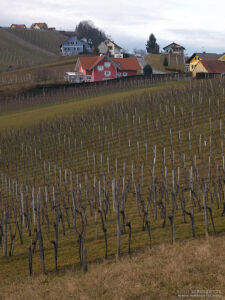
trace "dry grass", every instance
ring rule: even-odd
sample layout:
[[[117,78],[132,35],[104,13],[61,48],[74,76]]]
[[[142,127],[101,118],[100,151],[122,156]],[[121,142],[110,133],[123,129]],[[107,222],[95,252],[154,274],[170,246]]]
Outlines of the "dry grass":
[[[31,278],[27,277],[20,281],[19,279],[13,283],[0,289],[0,294],[3,299],[183,299],[177,296],[181,290],[220,290],[220,299],[224,299],[225,295],[225,240],[223,235],[219,237],[211,237],[207,240],[203,239],[187,240],[173,245],[163,244],[152,248],[154,249],[146,249],[141,253],[137,253],[130,256],[123,257],[120,261],[111,260],[100,263],[94,263],[89,266],[89,272],[84,275],[79,271],[73,271],[69,270],[62,272],[57,275],[53,274],[46,276],[40,276]],[[192,299],[191,296],[185,299]]]
[[[164,54],[149,54],[149,55],[145,57],[146,62],[151,65],[152,68],[156,70],[168,73],[169,72],[180,71],[184,71],[184,64],[183,57],[178,55],[176,59],[176,55],[170,55],[170,57],[167,55],[166,54],[169,63],[168,67],[163,66],[163,63],[165,56]]]

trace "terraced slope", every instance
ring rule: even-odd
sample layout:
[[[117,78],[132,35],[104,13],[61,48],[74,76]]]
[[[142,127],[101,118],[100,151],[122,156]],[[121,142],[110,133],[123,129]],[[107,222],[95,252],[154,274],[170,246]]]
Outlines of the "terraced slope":
[[[24,30],[18,30],[0,29],[0,71],[5,70],[9,68],[9,66],[16,67],[23,67],[41,63],[45,63],[56,60],[59,56],[59,47],[61,42],[67,38],[61,34],[57,32],[43,32]]]
[[[48,51],[57,55],[59,55],[60,51],[60,46],[68,37],[57,31],[49,31],[29,30],[19,30],[7,29],[7,33],[8,32],[21,39],[31,44],[40,48]]]

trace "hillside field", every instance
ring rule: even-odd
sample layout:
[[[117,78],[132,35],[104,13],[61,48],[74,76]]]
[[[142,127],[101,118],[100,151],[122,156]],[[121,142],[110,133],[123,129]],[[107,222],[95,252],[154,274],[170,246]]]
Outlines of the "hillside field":
[[[49,31],[27,30],[22,29],[20,30],[0,28],[0,71],[7,70],[11,66],[10,68],[31,66],[37,64],[41,64],[49,62],[56,61],[60,56],[60,44],[68,38],[68,37],[59,32],[55,31]]]
[[[185,64],[184,57],[179,55],[174,55],[168,54],[170,55],[160,54],[150,54],[145,57],[146,62],[151,65],[152,68],[158,71],[165,72],[165,73],[172,72],[184,72]],[[168,67],[166,67],[163,65],[164,59],[166,56],[168,60]]]
[[[161,299],[176,297],[180,289],[215,289],[224,294],[224,279],[222,275],[224,267],[225,198],[224,119],[225,113],[224,78],[211,80],[159,82],[151,83],[145,80],[145,86],[96,94],[85,96],[85,89],[82,97],[72,97],[64,103],[53,104],[47,100],[44,106],[23,108],[22,100],[18,104],[17,111],[6,111],[0,115],[0,247],[0,296],[7,299],[50,298],[61,299],[77,295],[78,299]],[[65,294],[60,293],[62,286],[67,288]],[[104,260],[103,266],[97,262]],[[113,260],[116,256],[118,264]],[[50,285],[56,286],[51,290]]]
[[[35,66],[29,67],[7,72],[0,73],[0,95],[3,96],[8,95],[12,95],[31,89],[34,85],[40,84],[64,82],[64,76],[65,72],[74,71],[75,66],[76,62],[76,57],[66,57],[64,58],[60,58],[53,62],[49,62],[44,64],[40,64]]]

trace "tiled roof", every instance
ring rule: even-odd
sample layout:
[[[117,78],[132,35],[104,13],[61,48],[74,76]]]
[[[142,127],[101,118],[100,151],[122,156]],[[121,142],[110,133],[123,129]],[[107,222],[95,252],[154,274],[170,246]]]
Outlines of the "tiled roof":
[[[208,73],[217,74],[225,73],[225,63],[224,61],[214,60],[202,60],[200,61],[205,68],[208,72]]]
[[[172,43],[164,47],[163,50],[164,50],[169,47],[174,48],[175,47],[176,48],[180,48],[185,50],[185,48],[184,47],[180,45],[175,43],[175,42]]]
[[[126,70],[141,70],[141,67],[139,63],[137,58],[131,57],[129,58],[110,58],[117,64],[118,64],[120,69],[123,70],[123,69]]]
[[[12,24],[11,27],[20,28],[26,28],[26,25],[24,24]]]
[[[141,68],[137,58],[107,58],[110,60],[115,63],[118,67],[119,69],[124,70],[140,70]],[[103,59],[108,56],[97,56],[93,57],[79,57],[79,60],[84,70],[85,69],[91,69]]]
[[[42,22],[43,23],[33,23],[31,26],[31,28],[34,28],[35,25],[37,25],[41,28],[45,26],[47,26],[47,24]]]
[[[96,65],[100,60],[104,58],[103,56],[96,56],[94,57],[79,57],[79,60],[81,64],[83,69],[92,69],[94,65]]]
[[[194,53],[187,61],[187,63],[191,63],[190,62],[195,56],[197,56],[203,60],[218,60],[222,55],[223,54],[209,53],[204,52],[202,53]]]

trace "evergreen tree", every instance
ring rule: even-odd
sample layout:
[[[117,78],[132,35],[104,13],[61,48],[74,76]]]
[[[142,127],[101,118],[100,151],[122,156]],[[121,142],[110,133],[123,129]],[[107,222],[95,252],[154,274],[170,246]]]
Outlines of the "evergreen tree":
[[[150,34],[149,39],[146,44],[146,49],[148,53],[158,54],[159,52],[159,46],[156,42],[156,38],[155,38],[154,34]]]
[[[143,68],[144,75],[148,76],[151,75],[152,75],[152,67],[148,64],[144,66],[146,67]]]
[[[163,66],[167,67],[168,65],[168,60],[166,56],[165,57],[163,62]]]

